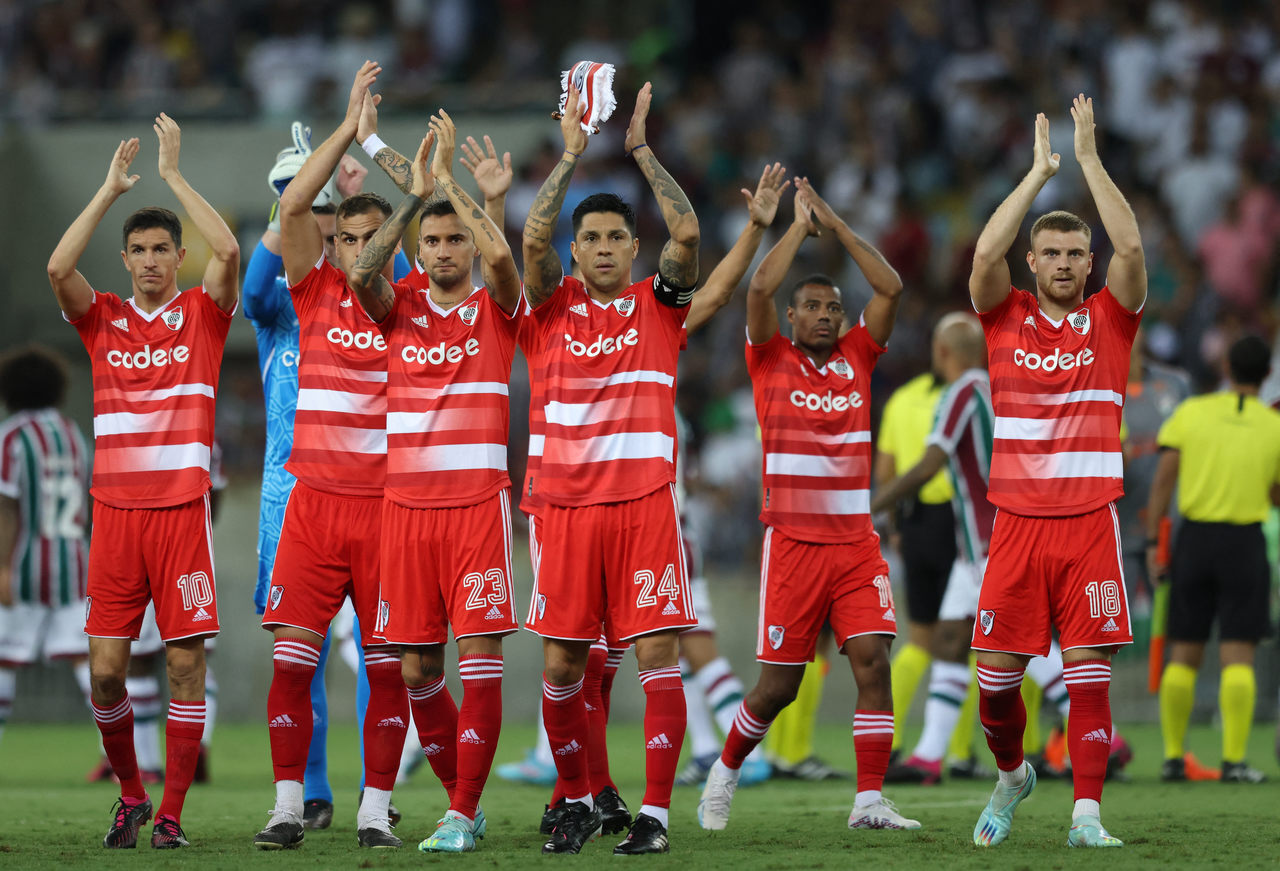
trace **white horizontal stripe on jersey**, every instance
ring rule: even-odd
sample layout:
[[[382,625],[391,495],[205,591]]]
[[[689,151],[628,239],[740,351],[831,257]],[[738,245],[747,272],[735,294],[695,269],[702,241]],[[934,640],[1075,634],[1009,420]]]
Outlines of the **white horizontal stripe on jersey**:
[[[295,449],[300,447],[311,450],[323,450],[347,453],[382,455],[386,453],[387,444],[385,429],[338,426],[323,424],[300,423],[295,420]]]
[[[390,389],[397,399],[405,399],[427,401],[433,401],[443,396],[452,395],[485,394],[509,395],[508,383],[500,381],[478,381],[474,382],[454,382],[441,387],[409,387],[397,386]]]
[[[298,395],[297,410],[381,416],[386,413],[386,397],[381,394],[362,394],[345,391],[313,388],[301,388]]]
[[[100,458],[103,453],[110,452],[110,461],[107,466],[113,473],[132,472],[168,471],[190,468],[208,469],[211,451],[208,445],[196,442],[184,444],[102,448],[98,451]]]
[[[536,434],[530,433],[529,438],[528,453],[531,457],[535,456],[542,457],[545,436],[541,434]]]
[[[1058,431],[1071,424],[1071,418],[1054,418],[1044,419],[1009,417],[995,417],[993,435],[995,439],[1024,441],[1031,440],[1052,440],[1058,437]]]
[[[215,398],[215,391],[212,385],[201,383],[186,383],[167,388],[140,390],[114,390],[108,387],[99,393],[106,400],[119,399],[128,402],[139,402],[162,401],[177,396],[202,395],[211,398]]]
[[[619,397],[583,403],[548,402],[545,406],[544,412],[547,423],[557,425],[570,427],[591,426],[607,421],[624,420],[632,416],[635,410],[635,401],[633,397]]]
[[[562,388],[566,390],[598,390],[607,387],[621,384],[644,383],[656,383],[669,387],[674,384],[674,377],[669,373],[653,370],[633,370],[596,378],[564,378],[561,382]]]
[[[837,515],[843,514],[848,515],[869,514],[870,500],[870,493],[869,489],[843,490],[822,490],[787,488],[791,501],[791,510],[806,513]]]
[[[832,434],[826,434],[806,430],[801,434],[803,439],[813,441],[819,444],[833,446],[866,443],[871,442],[871,434],[869,430],[850,431]],[[789,436],[784,432],[779,435],[785,439]]]
[[[765,474],[778,475],[827,478],[848,476],[850,472],[848,468],[851,458],[789,453],[767,453],[765,457]]]
[[[1045,461],[1041,469],[1040,475],[1047,478],[1123,478],[1123,455],[1119,452],[1061,452],[1041,455]]]
[[[419,447],[407,447],[398,449],[395,453],[397,467],[402,468],[407,465],[413,468],[429,471],[445,471],[491,469],[506,470],[507,446],[503,444],[453,444]]]
[[[476,429],[478,424],[483,426],[485,413],[484,408],[449,408],[417,412],[397,411],[387,413],[387,430],[389,434],[412,434],[428,432],[454,431]]]
[[[561,439],[561,456],[553,458],[565,463],[575,463],[604,462],[616,460],[652,459],[656,458],[674,462],[674,438],[661,432],[628,432],[606,435],[598,435],[587,439],[575,440]]]
[[[1001,405],[1018,404],[1056,406],[1087,402],[1105,402],[1123,407],[1124,399],[1122,395],[1114,391],[1102,389],[1075,390],[1065,393],[1035,393],[1009,392],[1003,394]]]
[[[308,363],[306,371],[308,377],[318,377],[342,379],[375,383],[387,382],[387,370],[383,369],[367,369],[348,368],[330,364],[318,363]]]

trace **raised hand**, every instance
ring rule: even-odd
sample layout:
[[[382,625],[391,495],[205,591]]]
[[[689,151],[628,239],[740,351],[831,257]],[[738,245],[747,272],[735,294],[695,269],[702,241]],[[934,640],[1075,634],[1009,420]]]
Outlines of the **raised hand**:
[[[131,189],[140,178],[137,174],[130,175],[129,170],[132,162],[140,151],[139,138],[135,137],[128,140],[121,141],[114,153],[109,168],[104,185],[113,193],[117,195],[124,193]]]
[[[415,156],[412,167],[413,177],[411,190],[412,194],[424,200],[428,198],[434,191],[435,183],[429,159],[431,148],[436,140],[436,134],[433,130],[424,137]],[[443,148],[437,148],[436,159],[439,159],[439,155]]]
[[[176,173],[178,168],[181,138],[181,132],[177,123],[165,113],[161,113],[155,120],[153,127],[158,137],[159,143],[159,154],[158,169],[161,179],[167,181],[172,173]]]
[[[376,81],[378,75],[382,70],[381,66],[373,61],[366,60],[356,73],[350,93],[345,117],[345,121],[358,123],[364,107],[364,99],[369,90]],[[373,95],[374,107],[381,101],[380,95]]]
[[[363,184],[368,174],[368,169],[362,165],[359,161],[350,155],[344,154],[340,159],[335,178],[335,186],[340,196],[345,199],[361,192],[363,188]]]
[[[485,134],[484,139],[487,155],[472,136],[468,136],[466,141],[461,144],[462,157],[460,161],[473,175],[481,193],[486,201],[496,200],[506,195],[513,181],[510,152],[504,152],[500,162],[496,150],[489,136]]]
[[[813,206],[804,190],[797,186],[794,199],[794,214],[793,223],[803,228],[808,236],[821,237],[821,232],[813,217]]]
[[[569,87],[564,113],[559,120],[566,151],[579,156],[583,154],[587,145],[588,137],[581,125],[582,116],[585,110],[585,104],[576,88],[571,81]]]
[[[766,163],[754,194],[745,188],[741,189],[751,221],[759,227],[769,227],[776,216],[781,194],[792,183],[786,177],[786,169],[778,161],[771,166]]]
[[[429,123],[437,143],[435,154],[431,166],[432,171],[437,178],[444,179],[453,179],[452,166],[453,158],[456,146],[456,127],[451,118],[445,110],[439,109],[438,114],[431,117]]]
[[[357,122],[356,141],[363,144],[369,136],[377,134],[378,130],[378,119],[377,106],[380,101],[380,95],[374,95],[366,90],[362,98],[361,109]]]
[[[1082,162],[1086,159],[1097,156],[1096,131],[1092,100],[1082,93],[1074,98],[1071,113],[1073,119],[1075,123],[1074,138],[1074,147],[1077,161]]]
[[[1042,112],[1036,116],[1034,147],[1034,160],[1033,169],[1037,171],[1046,179],[1055,175],[1060,166],[1061,156],[1057,153],[1052,152],[1049,137],[1049,124],[1046,116]],[[1092,138],[1092,126],[1090,126],[1090,138]],[[1077,122],[1077,137],[1080,126]]]
[[[843,221],[826,202],[821,198],[813,188],[807,177],[797,177],[796,182],[798,194],[803,193],[805,202],[810,210],[810,221],[828,229],[834,229]]]
[[[646,144],[646,122],[651,103],[652,91],[651,82],[646,82],[638,93],[634,110],[628,125],[624,142],[625,152],[629,155],[640,146]]]

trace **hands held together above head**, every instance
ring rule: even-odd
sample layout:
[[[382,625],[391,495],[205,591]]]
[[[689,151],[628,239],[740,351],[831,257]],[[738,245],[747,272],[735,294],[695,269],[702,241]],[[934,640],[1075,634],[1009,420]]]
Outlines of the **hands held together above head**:
[[[1098,157],[1093,101],[1082,93],[1074,97],[1070,111],[1074,124],[1074,150],[1077,161],[1081,163]],[[1061,164],[1061,155],[1051,149],[1049,135],[1049,122],[1043,112],[1036,116],[1035,124],[1033,169],[1046,179],[1056,174]]]

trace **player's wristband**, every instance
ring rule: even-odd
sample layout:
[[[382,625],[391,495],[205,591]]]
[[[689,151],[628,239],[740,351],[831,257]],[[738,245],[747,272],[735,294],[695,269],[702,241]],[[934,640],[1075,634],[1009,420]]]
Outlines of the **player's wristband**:
[[[628,151],[627,154],[629,156],[633,155],[636,150],[647,147],[647,143],[641,143]]]
[[[388,147],[378,134],[374,133],[369,136],[360,146],[370,158],[376,158],[377,153],[384,148]]]
[[[563,151],[564,154],[571,155],[576,159],[580,159],[582,155],[581,153],[576,153],[566,148]]]

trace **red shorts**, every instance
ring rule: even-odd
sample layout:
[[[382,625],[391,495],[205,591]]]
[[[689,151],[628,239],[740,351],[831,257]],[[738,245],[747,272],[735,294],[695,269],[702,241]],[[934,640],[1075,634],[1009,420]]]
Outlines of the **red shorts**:
[[[537,521],[537,555],[534,588],[526,627],[544,637],[568,640],[597,641],[603,626],[612,643],[666,630],[680,630],[698,624],[690,594],[674,487],[669,484],[645,496],[629,501],[572,508],[550,505],[540,509]]]
[[[1119,524],[1113,503],[1086,514],[1068,517],[1029,517],[998,511],[991,539],[989,559],[982,584],[972,642],[972,649],[1037,656],[1049,652],[1053,628],[1057,629],[1061,648],[1111,648],[1133,643],[1122,564]]]
[[[365,647],[376,644],[372,628],[378,624],[382,501],[380,497],[353,497],[321,492],[298,481],[288,499],[262,625],[268,629],[281,625],[309,630],[323,637],[348,595],[352,601],[364,635]]]
[[[479,504],[458,508],[416,509],[385,501],[383,513],[381,594],[384,620],[378,635],[391,643],[407,645],[430,645],[447,643],[450,624],[456,638],[480,635],[506,635],[517,630],[512,588],[510,491],[508,487]]]
[[[149,599],[154,601],[157,625],[163,642],[212,635],[219,631],[213,562],[210,508],[207,494],[190,502],[167,508],[120,509],[98,501],[94,503],[88,574],[85,634],[95,637],[137,639]]]
[[[896,636],[896,620],[887,564],[881,555],[879,538],[875,535],[858,544],[811,543],[795,540],[770,527],[766,531],[763,543],[757,657],[760,662],[783,665],[799,665],[813,660],[820,631],[829,619],[840,648],[851,637],[872,634]]]

